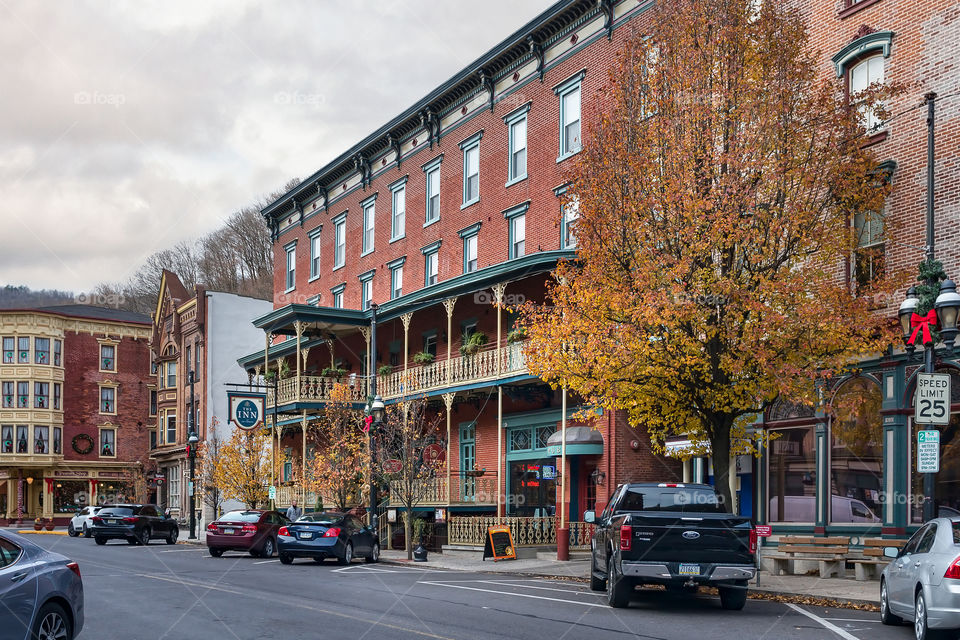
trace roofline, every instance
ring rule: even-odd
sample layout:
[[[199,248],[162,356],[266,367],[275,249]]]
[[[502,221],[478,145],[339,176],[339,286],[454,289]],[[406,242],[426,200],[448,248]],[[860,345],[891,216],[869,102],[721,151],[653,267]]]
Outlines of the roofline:
[[[73,318],[121,324],[128,324],[148,326],[152,326],[152,322],[148,321],[122,320],[102,318],[77,314],[70,314],[33,308],[0,308],[0,314],[5,313],[38,313],[52,315],[65,318]],[[129,312],[133,314],[138,312]],[[101,308],[107,309],[105,306]]]
[[[393,130],[429,106],[431,102],[442,96],[470,77],[477,74],[481,69],[513,47],[525,42],[527,36],[537,29],[546,25],[564,10],[582,3],[589,7],[581,0],[559,0],[545,10],[441,84],[406,110],[382,126],[268,205],[261,209],[261,215],[269,219],[283,205],[307,191],[316,191],[316,185],[325,174],[329,173],[375,142],[382,139]],[[597,3],[590,3],[595,7]]]

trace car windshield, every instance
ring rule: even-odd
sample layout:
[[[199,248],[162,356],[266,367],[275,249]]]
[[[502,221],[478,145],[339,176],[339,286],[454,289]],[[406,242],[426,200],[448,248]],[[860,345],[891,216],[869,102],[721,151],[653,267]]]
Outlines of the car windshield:
[[[325,525],[329,525],[337,523],[343,518],[343,514],[335,512],[322,512],[318,513],[303,514],[296,522],[311,522]]]
[[[233,511],[225,514],[219,519],[220,521],[235,522],[258,522],[262,514],[260,512],[252,511]]]
[[[135,515],[133,508],[125,507],[112,507],[110,508],[105,508],[100,511],[98,515],[105,517],[110,516],[115,516],[122,517]]]
[[[637,487],[628,489],[618,509],[624,511],[666,511],[719,513],[724,511],[717,494],[713,489],[707,488],[685,487]]]

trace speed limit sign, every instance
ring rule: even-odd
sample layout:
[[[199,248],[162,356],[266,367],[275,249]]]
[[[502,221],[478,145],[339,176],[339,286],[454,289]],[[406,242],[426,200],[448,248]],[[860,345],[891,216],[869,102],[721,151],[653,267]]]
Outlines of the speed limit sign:
[[[917,380],[915,403],[915,416],[914,421],[919,424],[948,425],[950,420],[951,379],[949,374],[935,373],[919,373]]]

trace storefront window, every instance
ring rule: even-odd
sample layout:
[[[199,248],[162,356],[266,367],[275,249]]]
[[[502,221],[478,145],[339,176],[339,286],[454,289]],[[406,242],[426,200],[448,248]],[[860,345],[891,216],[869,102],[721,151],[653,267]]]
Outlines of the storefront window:
[[[768,455],[770,496],[769,501],[769,522],[801,522],[810,523],[816,521],[816,458],[813,426],[792,428],[772,429]]]
[[[87,505],[89,501],[89,482],[84,480],[76,481],[59,481],[55,483],[53,494],[54,502],[54,511],[58,513],[66,513],[73,512]]]
[[[25,425],[17,425],[17,453],[28,453],[29,446],[28,433],[28,427]]]
[[[883,474],[882,420],[880,414],[882,395],[878,385],[866,378],[856,378],[844,384],[836,394],[833,404],[834,417],[831,423],[831,490],[830,521],[837,524],[856,523],[881,523],[883,510],[881,497]]]
[[[510,490],[513,507],[511,511],[513,515],[533,517],[553,517],[556,512],[556,482],[557,478],[556,459],[551,457],[534,460],[528,460],[510,463]]]
[[[940,428],[940,472],[935,475],[935,501],[939,507],[946,507],[960,512],[960,414],[952,414],[950,424]],[[922,522],[924,493],[923,488],[923,475],[916,472],[916,452],[917,432],[922,429],[938,429],[938,427],[913,424],[911,443],[911,457],[912,498],[910,502],[911,522],[916,523]],[[957,383],[955,376],[952,383]],[[952,513],[942,515],[956,515]]]
[[[34,452],[38,454],[45,454],[49,453],[49,428],[46,426],[35,426],[34,430],[35,442],[35,448]]]
[[[13,425],[3,425],[0,429],[0,445],[3,453],[14,453],[13,429]]]
[[[116,481],[110,482],[97,482],[97,499],[100,504],[129,502],[134,499],[131,485],[128,483]]]

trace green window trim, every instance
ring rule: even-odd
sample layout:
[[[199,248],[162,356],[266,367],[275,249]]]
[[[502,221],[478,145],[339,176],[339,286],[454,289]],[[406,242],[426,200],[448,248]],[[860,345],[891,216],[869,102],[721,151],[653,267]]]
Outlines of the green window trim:
[[[890,57],[892,43],[895,33],[891,31],[878,31],[864,36],[849,43],[834,55],[831,59],[835,66],[837,78],[842,78],[852,63],[860,59],[866,53],[879,51],[884,58]]]

